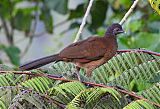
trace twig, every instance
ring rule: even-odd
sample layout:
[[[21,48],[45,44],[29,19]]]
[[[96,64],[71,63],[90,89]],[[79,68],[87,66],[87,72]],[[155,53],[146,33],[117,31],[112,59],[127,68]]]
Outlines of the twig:
[[[74,42],[77,42],[79,39],[83,29],[86,23],[87,16],[88,16],[92,5],[94,0],[90,0],[90,1],[85,14],[83,18],[82,22],[79,29],[75,39]]]
[[[158,56],[160,56],[160,53],[155,52],[147,50],[143,50],[133,49],[130,49],[126,50],[117,50],[117,52],[141,52],[153,55]]]
[[[63,25],[69,21],[67,19],[54,25],[54,28],[56,28]]]
[[[0,16],[2,23],[2,24],[4,28],[5,33],[7,38],[8,43],[11,45],[13,45],[13,39],[11,34],[10,33],[9,29],[7,25],[7,23],[3,17],[4,16]]]
[[[38,21],[38,10],[36,10],[35,15],[34,14],[35,18],[34,23],[32,28],[31,29],[29,34],[29,38],[30,38],[28,43],[25,49],[24,48],[24,52],[21,54],[21,58],[23,58],[28,51],[30,47],[33,40],[33,38],[35,34],[36,28]],[[36,2],[36,8],[38,8],[39,4],[40,3]]]
[[[137,4],[138,4],[139,0],[135,0],[134,2],[128,11],[122,19],[119,24],[122,25],[123,25],[123,24],[127,19],[129,16],[133,11]]]
[[[113,88],[118,91],[125,94],[132,96],[138,99],[141,99],[156,106],[160,107],[160,104],[158,104],[154,102],[150,101],[147,99],[141,96],[135,94],[135,93],[127,91],[128,90],[124,90],[111,86],[107,86],[102,84],[98,84],[90,82],[83,82],[85,81],[81,82],[86,85],[94,86],[108,88]],[[6,73],[11,72],[15,74],[23,74],[35,76],[46,77],[51,79],[58,80],[66,82],[74,82],[77,80],[70,80],[63,78],[59,78],[55,76],[53,76],[49,74],[45,74],[39,73],[41,74],[35,74],[28,71],[0,71],[0,73]]]

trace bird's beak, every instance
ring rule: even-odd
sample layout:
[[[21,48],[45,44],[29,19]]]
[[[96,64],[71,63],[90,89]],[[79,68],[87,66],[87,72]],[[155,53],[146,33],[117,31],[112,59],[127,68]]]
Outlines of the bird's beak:
[[[126,33],[125,32],[124,30],[120,30],[119,32],[118,30],[118,34],[122,33]]]

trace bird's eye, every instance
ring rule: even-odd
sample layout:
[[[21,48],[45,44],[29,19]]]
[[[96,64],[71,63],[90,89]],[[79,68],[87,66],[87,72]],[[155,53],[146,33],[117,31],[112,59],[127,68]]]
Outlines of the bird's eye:
[[[118,31],[119,31],[119,28],[116,28],[113,30]]]

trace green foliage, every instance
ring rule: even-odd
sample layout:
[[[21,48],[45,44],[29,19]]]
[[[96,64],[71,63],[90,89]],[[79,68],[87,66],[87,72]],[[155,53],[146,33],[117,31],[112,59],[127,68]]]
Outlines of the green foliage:
[[[160,92],[159,94],[160,90],[160,82],[157,82],[157,83],[152,86],[152,87],[147,89],[144,91],[138,94],[144,96],[146,98],[151,101],[154,101],[156,103],[160,103]]]
[[[84,13],[84,4],[81,4],[80,6],[79,4],[75,10],[70,10],[70,13],[68,19],[73,19],[81,17],[83,17]],[[77,12],[78,12],[78,13],[77,14]]]
[[[91,29],[89,30],[95,30],[99,27],[102,26],[103,23],[106,17],[106,14],[108,6],[108,2],[105,0],[101,0],[103,1],[96,1],[93,3],[93,7],[91,11],[91,17],[92,15],[91,22],[92,22],[89,28]]]
[[[66,14],[68,10],[68,0],[60,0],[62,1],[58,0],[53,0],[55,1],[51,0],[44,0],[45,5],[46,4],[49,9],[53,9],[59,13],[64,14]]]
[[[13,26],[17,29],[22,31],[29,32],[30,30],[31,25],[32,21],[32,16],[33,18],[32,13],[35,9],[33,8],[27,8],[25,9],[17,9],[14,14],[15,14],[14,17],[15,17]],[[24,24],[24,20],[25,18],[25,22]]]
[[[123,108],[124,109],[136,109],[134,108],[139,109],[144,109],[142,108],[149,109],[155,109],[152,104],[150,104],[147,102],[143,100],[138,100],[133,102],[132,102]]]
[[[157,12],[160,16],[160,0],[147,0],[149,1],[152,8],[156,11],[157,11]]]
[[[18,66],[20,63],[19,64],[20,60],[20,52],[19,48],[18,48],[14,46],[9,46],[11,47],[7,47],[4,49],[6,53],[10,59],[10,60],[12,63],[13,64]]]
[[[117,78],[124,73],[124,72],[130,70],[128,69],[132,69],[139,65],[139,64],[144,63],[152,59],[153,57],[151,55],[142,53],[138,53],[133,51],[134,52],[123,53],[118,55],[114,57],[105,64],[101,66],[97,69],[94,72],[93,79],[96,80],[97,83],[102,83],[106,84],[110,81],[113,81],[114,78]],[[104,76],[107,77],[105,80],[103,78]],[[108,72],[107,74],[106,76],[106,72]]]
[[[44,22],[45,26],[46,29],[48,33],[53,33],[53,22],[52,17],[50,13],[50,10],[44,7],[42,10],[42,14],[40,15],[40,19]]]
[[[85,75],[85,71],[81,68],[81,79],[87,81],[91,81],[93,82],[84,84],[75,80],[76,79],[74,73],[76,69],[74,65],[70,63],[66,63],[62,62],[56,63],[49,69],[38,70],[34,70],[30,76],[29,75],[30,73],[21,72],[3,71],[4,70],[10,70],[5,66],[1,65],[1,69],[4,73],[0,75],[0,103],[1,108],[35,108],[42,109],[40,108],[49,109],[59,109],[63,108],[72,109],[89,109],[96,108],[101,109],[105,108],[110,109],[117,109],[121,108],[128,109],[137,108],[158,109],[154,104],[160,105],[159,93],[160,89],[159,84],[160,62],[160,58],[156,56],[152,56],[146,53],[133,51],[133,52],[120,53],[114,57],[105,64],[94,70],[93,74],[91,78],[87,78]],[[63,78],[56,78],[59,80],[53,80],[53,75],[58,75],[58,72]],[[108,86],[98,87],[92,84],[96,83],[100,83],[99,86],[102,86],[102,84],[106,84]],[[137,100],[136,96],[144,97],[147,100]],[[71,82],[64,81],[64,77],[65,78],[69,78]],[[133,91],[132,93],[128,95],[129,91]]]
[[[57,86],[50,89],[49,91],[49,95],[53,97],[59,101],[60,102],[65,104],[69,103],[73,98],[74,100],[74,97],[82,91],[86,89],[84,85],[82,83],[78,82],[69,82],[67,83],[61,84]]]
[[[67,16],[66,20],[59,23],[63,26],[64,22],[69,24],[69,27],[65,29],[63,33],[74,30],[78,28],[80,24],[88,5],[89,1],[85,0],[80,2],[78,1],[74,1],[75,5],[75,8],[70,8],[71,0],[36,0],[38,1],[31,0],[27,1],[21,0],[0,0],[0,18],[2,22],[0,29],[4,30],[5,36],[9,44],[2,44],[2,46],[7,46],[8,49],[11,45],[17,46],[18,44],[14,41],[15,37],[15,31],[19,30],[19,32],[24,33],[26,37],[27,37],[31,40],[38,35],[34,35],[36,30],[37,20],[38,19],[44,23],[45,31],[48,33],[53,34],[55,28],[53,24],[56,20],[53,11],[63,16]],[[159,32],[160,30],[158,25],[160,24],[160,17],[155,12],[154,14],[152,10],[148,4],[150,2],[152,7],[157,11],[159,4],[159,0],[155,1],[156,0],[149,0],[149,2],[145,1],[140,1],[137,7],[135,12],[128,18],[123,27],[127,34],[121,36],[124,36],[119,38],[119,48],[144,48],[159,52],[160,50]],[[133,2],[126,0],[95,0],[91,9],[90,16],[87,20],[86,27],[92,34],[98,34],[103,36],[105,32],[107,27],[111,24],[115,22],[119,22],[130,7]],[[15,49],[16,52],[12,52],[13,56],[16,56],[16,59],[14,59],[9,56],[10,62],[14,65],[19,65],[20,61],[17,57],[17,49]],[[5,50],[1,50],[0,52],[6,52]],[[82,36],[83,39],[87,36]],[[23,54],[21,51],[19,55]],[[1,62],[4,59],[0,59]]]
[[[29,80],[22,83],[22,86],[33,89],[38,92],[45,93],[49,88],[54,86],[51,80],[47,78],[43,77],[36,77],[38,78],[33,78]]]
[[[160,105],[160,84],[159,86],[160,78],[160,58],[146,53],[138,52],[133,51],[133,52],[122,53],[115,56],[105,64],[94,70],[91,78],[87,78],[83,69],[81,69],[80,73],[82,81],[91,81],[92,83],[99,83],[99,86],[103,84],[111,87],[104,88],[104,87],[91,86],[88,84],[84,84],[75,80],[77,79],[75,73],[76,69],[74,65],[70,63],[59,62],[54,64],[52,67],[40,71],[36,70],[32,72],[32,75],[22,74],[25,72],[19,72],[19,74],[13,71],[13,69],[4,65],[0,65],[0,71],[5,71],[0,74],[0,108],[3,109],[9,108],[11,109],[15,108],[24,109],[28,108],[47,109],[59,109],[63,108],[74,109],[78,109],[82,108],[89,109],[93,108],[100,109],[120,109],[118,108],[130,109],[134,108],[139,109],[143,108],[154,109],[158,108],[154,104]],[[51,14],[53,10],[59,14],[68,16],[65,22],[71,22],[68,29],[66,31],[74,29],[78,27],[87,7],[89,1],[86,0],[77,5],[75,9],[70,9],[68,5],[71,0],[30,0],[26,2],[33,5],[25,7],[18,7],[25,0],[0,0],[0,18],[2,26],[0,24],[0,31],[2,28],[5,34],[8,44],[0,44],[0,50],[6,53],[13,65],[19,65],[21,53],[14,40],[16,30],[25,33],[26,37],[32,39],[34,36],[34,24],[38,18],[44,23],[46,32],[52,34],[54,29],[53,23],[57,20],[52,18],[55,16]],[[159,31],[160,17],[150,9],[146,1],[141,1],[136,9],[137,11],[130,16],[124,25],[124,28],[128,34],[123,35],[118,38],[119,48],[145,48],[159,52],[160,48]],[[95,0],[92,7],[89,20],[88,18],[86,26],[89,31],[96,34],[102,35],[106,32],[106,27],[114,22],[119,22],[132,3],[131,1],[125,0]],[[155,0],[150,0],[151,6],[159,13],[159,0]],[[137,100],[136,95],[146,98],[146,100]],[[55,78],[59,80],[53,80],[53,75],[63,76],[60,78]],[[123,92],[133,91],[132,96]],[[64,78],[68,79],[73,82],[63,81]],[[42,76],[45,72],[50,76]],[[156,3],[153,5],[153,1]]]
[[[97,105],[101,99],[105,99],[103,97],[108,95],[109,98],[109,94],[114,97],[117,101],[121,101],[120,100],[121,95],[115,90],[110,88],[91,88],[86,90],[85,90],[80,93],[71,101],[67,107],[68,108],[70,109],[75,108],[82,108],[89,109],[96,108],[97,106]],[[110,99],[112,99],[111,97]]]
[[[141,33],[137,33],[135,37],[127,36],[129,37],[122,37],[119,39],[123,45],[124,45],[128,48],[147,48],[154,51],[158,51],[160,50],[159,45],[160,45],[159,34],[153,33],[139,32]]]

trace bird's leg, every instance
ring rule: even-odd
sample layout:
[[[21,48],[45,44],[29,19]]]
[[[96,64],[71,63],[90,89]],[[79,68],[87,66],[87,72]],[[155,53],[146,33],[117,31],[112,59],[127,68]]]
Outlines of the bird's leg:
[[[86,73],[87,77],[91,77],[92,75],[92,70],[88,69],[87,68]]]
[[[89,81],[92,82],[96,82],[91,78],[92,76],[93,70],[96,68],[89,68],[91,69],[86,69],[86,74],[88,78]]]
[[[79,74],[80,70],[80,67],[76,66],[76,72],[78,80],[81,82],[80,73]]]

